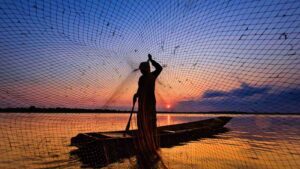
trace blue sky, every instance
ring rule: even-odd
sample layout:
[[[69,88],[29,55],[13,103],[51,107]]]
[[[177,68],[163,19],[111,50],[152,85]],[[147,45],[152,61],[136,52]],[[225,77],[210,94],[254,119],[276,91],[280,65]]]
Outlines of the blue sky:
[[[291,0],[287,1],[148,1],[105,1],[88,0],[80,1],[40,1],[1,1],[0,7],[0,81],[1,107],[11,107],[35,105],[42,107],[54,107],[58,106],[69,107],[100,108],[107,106],[111,108],[129,108],[132,95],[136,91],[139,73],[131,73],[133,68],[137,68],[139,63],[146,60],[149,52],[165,67],[157,85],[158,109],[173,111],[249,111],[284,112],[300,112],[296,105],[299,104],[299,76],[300,2]],[[243,97],[243,103],[235,102],[239,96],[233,94],[238,91],[242,91],[248,97]],[[276,96],[275,102],[279,107],[272,108],[269,99]],[[219,96],[214,98],[202,97],[215,95]],[[171,105],[170,109],[166,109],[166,105]]]

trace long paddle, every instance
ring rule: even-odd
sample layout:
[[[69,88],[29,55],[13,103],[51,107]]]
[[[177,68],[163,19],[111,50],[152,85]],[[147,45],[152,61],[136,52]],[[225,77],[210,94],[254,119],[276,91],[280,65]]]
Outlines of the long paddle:
[[[126,126],[125,133],[123,135],[125,136],[128,131],[129,131],[130,125],[131,120],[134,109],[135,104],[136,100],[133,102],[133,105],[130,116],[128,122]],[[149,63],[152,58],[153,57],[149,54],[148,53],[148,58],[150,58],[146,61]],[[137,71],[138,70],[140,69],[134,69],[133,72]]]
[[[134,109],[135,105],[135,102],[133,102],[133,104],[130,116],[127,124],[126,127],[124,135],[124,137],[129,130],[130,126],[130,124],[131,120]]]

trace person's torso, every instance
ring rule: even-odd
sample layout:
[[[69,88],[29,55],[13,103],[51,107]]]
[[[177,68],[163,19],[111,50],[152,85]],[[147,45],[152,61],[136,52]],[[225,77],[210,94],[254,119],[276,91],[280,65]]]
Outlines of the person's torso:
[[[141,80],[140,85],[141,89],[140,94],[144,96],[143,97],[149,101],[151,100],[155,101],[155,76],[150,73],[151,74],[144,75],[142,76],[140,80]]]

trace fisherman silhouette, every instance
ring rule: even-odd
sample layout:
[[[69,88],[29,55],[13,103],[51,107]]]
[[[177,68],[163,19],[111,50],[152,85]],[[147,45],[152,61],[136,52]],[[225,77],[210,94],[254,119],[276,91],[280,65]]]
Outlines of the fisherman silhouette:
[[[137,119],[138,129],[136,149],[137,149],[137,161],[140,168],[153,168],[149,167],[161,159],[157,151],[159,148],[159,144],[157,136],[156,109],[155,86],[155,82],[162,70],[162,66],[151,58],[153,57],[148,53],[148,62],[142,62],[139,67],[140,71],[141,71],[142,75],[139,79],[138,84],[138,89],[136,93],[133,97],[134,104],[138,98],[138,106]],[[155,71],[151,72],[150,70],[150,66],[149,62],[155,67]]]

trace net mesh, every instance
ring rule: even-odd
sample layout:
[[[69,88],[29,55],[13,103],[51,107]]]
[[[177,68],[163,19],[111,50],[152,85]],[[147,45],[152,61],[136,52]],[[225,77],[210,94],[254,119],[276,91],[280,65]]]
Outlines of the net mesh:
[[[155,1],[102,1],[90,0],[66,1],[54,0],[50,1],[36,0],[1,0],[0,8],[0,108],[29,107],[53,108],[58,107],[96,109],[113,109],[128,110],[132,104],[132,97],[137,89],[137,83],[140,73],[136,70],[141,62],[146,61],[148,53],[152,54],[154,59],[163,66],[163,70],[156,83],[157,109],[161,111],[204,112],[217,112],[286,113],[299,113],[300,95],[300,56],[300,0],[276,1],[236,1],[232,0],[224,1]],[[221,134],[220,138],[185,145],[196,149],[189,149],[192,154],[208,154],[213,151],[212,156],[187,155],[183,148],[165,150],[168,157],[166,165],[180,169],[185,158],[185,165],[195,169],[202,165],[208,168],[232,168],[261,166],[263,168],[299,168],[299,137],[297,137],[299,126],[299,118],[295,116],[288,117],[254,116],[248,119],[239,116],[230,126],[233,131]],[[1,155],[0,166],[16,168],[79,167],[76,159],[66,159],[71,148],[66,148],[71,138],[80,132],[115,130],[124,128],[127,119],[121,115],[109,116],[74,114],[5,114],[0,114]],[[162,116],[159,125],[171,124],[196,119],[187,115],[182,117]],[[256,144],[259,139],[255,137],[248,138],[243,132],[257,135],[262,138],[269,132],[268,139]],[[257,133],[245,129],[254,125]],[[247,156],[238,152],[240,150],[246,151]],[[273,152],[261,153],[270,148]],[[209,147],[215,151],[200,148],[204,147]],[[222,159],[218,165],[215,159]],[[282,137],[277,134],[288,133]],[[238,125],[247,127],[238,129]],[[176,158],[169,157],[177,153]],[[11,161],[17,161],[14,167]],[[121,167],[117,164],[109,167]],[[225,150],[220,155],[218,150]],[[231,160],[225,157],[230,154]],[[213,148],[210,144],[218,145]],[[105,124],[104,119],[110,121]],[[99,127],[100,122],[105,125]],[[231,159],[242,160],[238,162]],[[225,138],[231,138],[231,142]]]

